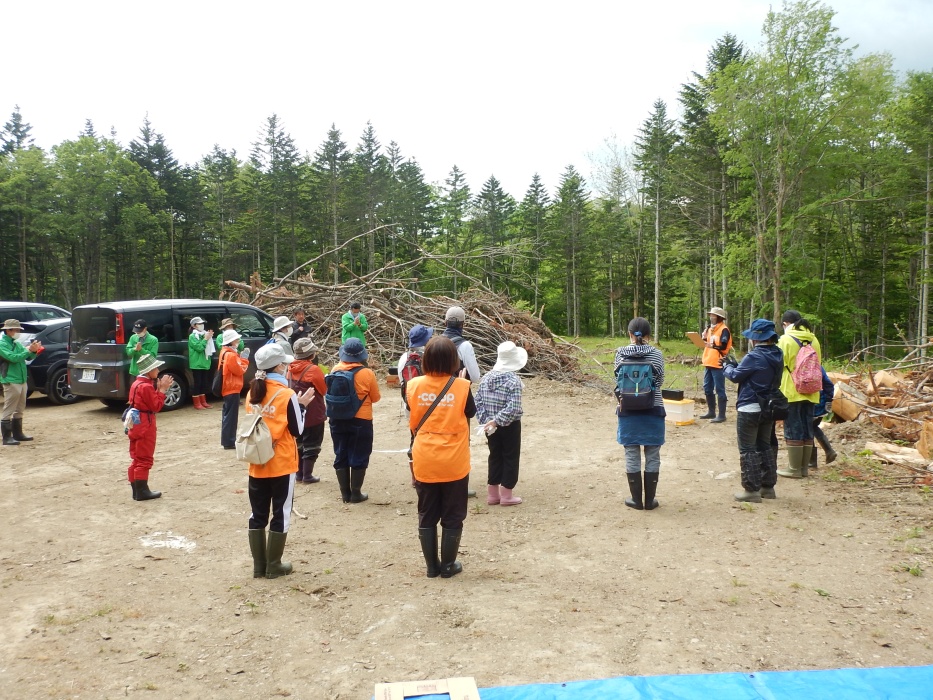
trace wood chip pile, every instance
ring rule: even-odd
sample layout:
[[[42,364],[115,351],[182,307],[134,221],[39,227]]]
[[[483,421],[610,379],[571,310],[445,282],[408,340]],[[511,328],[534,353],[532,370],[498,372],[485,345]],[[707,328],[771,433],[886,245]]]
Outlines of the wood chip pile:
[[[322,363],[331,365],[336,359],[341,340],[341,319],[354,301],[359,301],[369,324],[366,344],[370,354],[369,365],[375,369],[393,368],[408,345],[408,331],[416,324],[434,327],[436,336],[444,331],[445,313],[450,306],[461,306],[465,311],[464,337],[472,343],[481,369],[486,372],[495,364],[498,344],[509,340],[526,349],[529,356],[528,363],[521,373],[561,381],[584,381],[574,351],[574,346],[558,342],[540,318],[512,306],[506,298],[476,285],[455,299],[444,296],[424,296],[406,285],[409,280],[381,279],[378,272],[340,285],[325,285],[308,278],[280,280],[269,286],[263,285],[257,274],[249,282],[225,281],[227,299],[251,304],[274,316],[285,315],[292,319],[299,308],[304,309],[315,342],[322,350]]]

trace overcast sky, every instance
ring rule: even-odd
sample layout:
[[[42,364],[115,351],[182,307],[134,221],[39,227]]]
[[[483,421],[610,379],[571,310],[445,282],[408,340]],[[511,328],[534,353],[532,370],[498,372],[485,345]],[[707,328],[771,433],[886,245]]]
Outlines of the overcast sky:
[[[759,46],[768,0],[705,0],[530,2],[511,0],[318,2],[277,0],[255,3],[168,0],[156,3],[94,0],[59,2],[31,0],[4,12],[3,75],[0,79],[0,124],[6,121],[17,103],[38,145],[47,148],[78,135],[90,118],[101,135],[113,128],[123,145],[135,138],[146,114],[180,161],[194,164],[217,144],[245,158],[271,113],[277,114],[301,151],[315,153],[333,122],[352,150],[369,120],[383,146],[396,140],[404,156],[417,158],[430,182],[441,182],[455,164],[466,173],[474,192],[493,174],[520,200],[536,171],[552,192],[568,164],[588,177],[591,167],[587,154],[597,152],[608,138],[627,146],[657,98],[665,99],[671,114],[678,115],[677,92],[693,71],[704,72],[708,50],[725,32],[733,33],[750,48]],[[834,0],[836,26],[862,53],[886,51],[894,56],[896,70],[933,70],[933,0]]]

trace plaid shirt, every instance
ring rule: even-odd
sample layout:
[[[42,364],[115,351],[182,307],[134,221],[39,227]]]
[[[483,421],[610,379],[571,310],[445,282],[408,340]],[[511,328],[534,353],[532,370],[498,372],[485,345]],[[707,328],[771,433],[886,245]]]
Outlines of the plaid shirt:
[[[476,395],[477,417],[481,425],[495,419],[497,426],[506,426],[521,419],[523,413],[521,403],[523,384],[517,374],[511,372],[491,371],[482,377]]]

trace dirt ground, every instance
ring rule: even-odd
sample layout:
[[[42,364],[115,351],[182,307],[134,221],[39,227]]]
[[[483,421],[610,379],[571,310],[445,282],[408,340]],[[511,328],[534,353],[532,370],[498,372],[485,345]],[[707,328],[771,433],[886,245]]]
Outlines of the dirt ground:
[[[125,477],[128,456],[119,415],[91,400],[56,408],[44,398],[30,399],[24,426],[36,441],[0,450],[0,508],[3,534],[0,561],[4,622],[0,628],[0,696],[47,698],[266,698],[371,698],[375,682],[468,675],[481,687],[642,675],[929,664],[933,658],[933,605],[930,495],[914,489],[888,489],[835,481],[824,467],[814,479],[778,482],[778,500],[743,507],[731,498],[739,486],[733,411],[724,425],[669,426],[655,512],[637,512],[622,506],[627,488],[611,398],[592,389],[527,380],[519,507],[486,506],[484,497],[471,502],[459,556],[465,571],[452,579],[426,579],[417,537],[416,502],[404,457],[408,434],[393,387],[375,409],[376,450],[365,486],[369,502],[343,505],[329,464],[330,440],[325,438],[321,484],[297,486],[295,517],[285,553],[296,573],[276,580],[253,579],[247,537],[246,467],[219,447],[220,410],[183,410],[160,416],[158,445],[150,485],[165,492],[160,500],[135,504]],[[473,437],[473,484],[484,491],[486,446]],[[850,433],[835,446],[852,457],[864,445]]]

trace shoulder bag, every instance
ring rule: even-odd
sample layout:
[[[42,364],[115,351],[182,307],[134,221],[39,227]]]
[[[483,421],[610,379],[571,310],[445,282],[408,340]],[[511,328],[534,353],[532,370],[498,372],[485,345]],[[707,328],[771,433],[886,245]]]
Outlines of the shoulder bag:
[[[223,357],[218,364],[218,367],[213,378],[211,388],[213,395],[222,398],[223,379],[222,370],[223,364],[227,358]],[[229,351],[223,354],[228,356]]]

